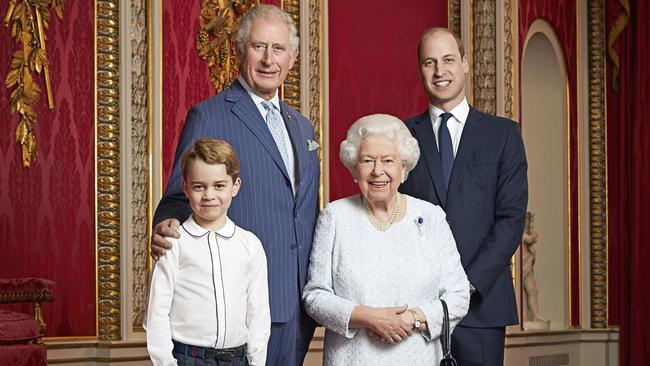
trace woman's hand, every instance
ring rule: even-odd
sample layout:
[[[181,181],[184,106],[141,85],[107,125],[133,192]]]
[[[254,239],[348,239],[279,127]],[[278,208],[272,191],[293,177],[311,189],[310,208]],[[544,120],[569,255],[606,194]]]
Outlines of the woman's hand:
[[[413,307],[415,308],[410,308],[405,312],[400,315],[405,322],[411,326],[413,330],[426,331],[427,329],[427,325],[426,316],[422,310],[417,307]],[[419,327],[415,328],[415,322],[416,316],[420,323]]]
[[[373,307],[362,305],[357,305],[353,310],[351,315],[350,322],[350,327],[358,327],[367,328],[378,335],[384,340],[393,344],[399,342],[412,334],[413,329],[412,325],[405,321],[406,317],[402,316],[408,309],[407,305],[396,307]]]

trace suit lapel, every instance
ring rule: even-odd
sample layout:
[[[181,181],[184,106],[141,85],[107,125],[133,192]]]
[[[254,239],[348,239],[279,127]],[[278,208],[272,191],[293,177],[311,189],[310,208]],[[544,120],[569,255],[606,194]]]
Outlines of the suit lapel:
[[[234,103],[232,111],[242,122],[258,139],[262,145],[267,151],[287,179],[290,179],[277,146],[262,116],[245,89],[237,80],[227,91],[226,96],[226,100]]]
[[[454,162],[448,190],[452,192],[462,179],[462,175],[464,171],[464,168],[467,162],[479,135],[480,130],[481,128],[480,115],[471,107],[461,136],[460,142]]]
[[[443,208],[446,206],[446,200],[447,196],[442,171],[441,163],[430,117],[428,111],[424,111],[426,112],[420,115],[414,124],[414,132],[420,144],[421,156],[423,156],[440,203]]]
[[[303,175],[304,171],[302,164],[308,161],[307,151],[305,147],[306,139],[301,132],[298,123],[298,118],[293,110],[288,107],[284,102],[280,101],[281,111],[288,133],[290,137],[293,149],[295,153],[294,164],[294,168],[296,175],[295,190],[296,188],[296,200],[300,195],[300,191],[301,183],[304,179]]]

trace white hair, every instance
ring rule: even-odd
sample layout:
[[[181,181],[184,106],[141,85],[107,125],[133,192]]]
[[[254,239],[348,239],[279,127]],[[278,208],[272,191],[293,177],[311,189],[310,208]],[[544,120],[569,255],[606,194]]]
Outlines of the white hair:
[[[371,136],[378,136],[387,138],[392,141],[396,145],[400,159],[405,169],[405,180],[408,174],[416,165],[420,155],[420,149],[417,141],[408,130],[403,121],[394,116],[385,114],[373,114],[359,119],[348,130],[346,139],[341,143],[339,156],[342,162],[355,177],[355,171],[354,167],[357,162],[360,145],[365,138]]]
[[[241,55],[244,55],[245,46],[249,39],[251,27],[254,20],[262,18],[265,19],[274,19],[280,21],[287,26],[290,32],[290,42],[291,50],[294,51],[298,49],[299,45],[299,39],[296,27],[290,15],[285,12],[276,6],[265,4],[260,4],[249,9],[241,19],[238,31],[236,35],[235,41],[237,48]]]

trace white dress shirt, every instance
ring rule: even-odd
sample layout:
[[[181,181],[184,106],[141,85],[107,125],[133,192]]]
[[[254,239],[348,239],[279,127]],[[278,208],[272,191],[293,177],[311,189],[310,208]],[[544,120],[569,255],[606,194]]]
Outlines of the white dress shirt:
[[[264,365],[271,324],[268,290],[266,257],[261,242],[254,234],[239,227],[228,218],[223,228],[215,232],[202,228],[190,217],[180,227],[181,239],[167,238],[174,246],[156,262],[151,282],[147,315],[145,326],[147,333],[147,348],[154,365],[177,365],[172,355],[173,344],[172,339],[189,345],[221,349],[241,346],[247,342],[247,357],[251,365]]]
[[[238,79],[251,97],[254,103],[263,117],[264,121],[266,121],[266,116],[268,112],[261,103],[266,100],[255,94],[251,88],[240,75]],[[284,140],[286,144],[286,150],[288,153],[288,159],[287,164],[292,167],[295,167],[295,163],[294,150],[292,146],[291,139],[285,126],[283,123],[282,129],[282,133],[284,136]],[[276,90],[274,97],[269,100],[277,109],[284,120],[285,116],[282,113],[278,93]],[[290,176],[291,183],[294,195],[296,191],[295,187],[296,183],[295,176]]]
[[[454,116],[447,121],[447,125],[452,141],[454,158],[456,156],[465,122],[466,122],[470,109],[469,105],[465,97],[461,102],[449,112]],[[439,145],[439,139],[438,134],[440,125],[442,120],[441,115],[446,112],[430,104],[429,107],[429,112],[437,144]]]

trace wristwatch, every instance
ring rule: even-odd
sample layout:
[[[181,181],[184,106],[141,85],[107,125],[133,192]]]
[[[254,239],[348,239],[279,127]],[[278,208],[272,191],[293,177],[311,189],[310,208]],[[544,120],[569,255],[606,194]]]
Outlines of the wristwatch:
[[[416,311],[412,310],[410,310],[408,311],[412,313],[414,320],[414,327],[415,329],[419,329],[421,325],[421,321],[420,320],[417,316],[417,315]]]

